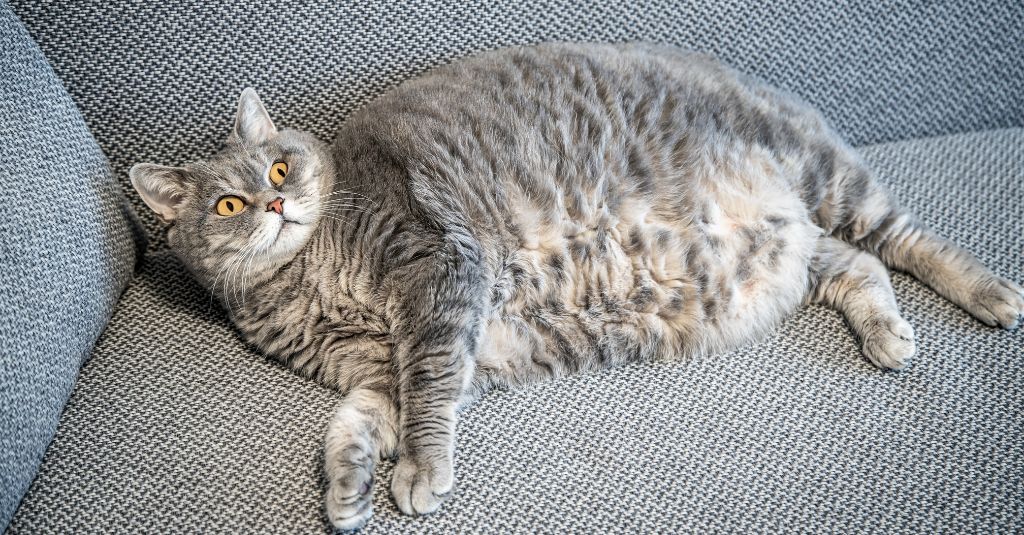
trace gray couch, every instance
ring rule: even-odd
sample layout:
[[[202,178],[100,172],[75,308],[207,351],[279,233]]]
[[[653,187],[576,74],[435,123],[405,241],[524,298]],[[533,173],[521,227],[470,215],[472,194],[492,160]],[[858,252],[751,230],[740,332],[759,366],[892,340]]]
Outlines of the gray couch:
[[[886,6],[739,2],[713,6],[669,1],[585,4],[570,2],[353,4],[269,0],[184,3],[0,0],[0,173],[6,212],[0,220],[0,524],[12,533],[169,532],[324,532],[320,441],[339,396],[266,360],[239,341],[222,312],[166,250],[160,226],[127,184],[127,167],[140,160],[172,164],[209,154],[226,138],[239,89],[257,87],[278,123],[329,137],[350,112],[395,84],[435,65],[481,49],[547,40],[663,41],[714,53],[731,64],[804,96],[862,151],[894,193],[931,225],[964,245],[1001,275],[1024,281],[1024,6],[1018,2],[903,3]],[[455,494],[436,515],[416,519],[399,515],[386,490],[392,464],[381,463],[368,532],[466,532],[719,531],[1020,532],[1024,524],[1024,333],[988,329],[907,276],[893,279],[900,306],[918,333],[919,357],[906,373],[883,373],[867,363],[837,312],[807,306],[765,342],[727,355],[683,363],[632,366],[487,396],[459,421]]]

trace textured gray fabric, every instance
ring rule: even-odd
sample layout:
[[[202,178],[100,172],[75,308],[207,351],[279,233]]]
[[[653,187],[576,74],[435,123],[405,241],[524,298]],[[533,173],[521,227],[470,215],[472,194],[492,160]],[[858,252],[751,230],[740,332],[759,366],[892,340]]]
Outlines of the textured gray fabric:
[[[256,86],[278,124],[308,130],[328,140],[347,114],[393,85],[429,67],[472,52],[499,46],[553,40],[594,41],[643,40],[665,42],[713,53],[734,66],[799,94],[821,110],[851,142],[858,144],[1024,124],[1024,3],[1003,1],[855,3],[813,2],[680,2],[664,0],[633,2],[522,1],[472,2],[367,2],[232,0],[222,2],[72,1],[11,1],[70,90],[118,175],[126,179],[128,166],[141,161],[174,164],[210,154],[227,135],[237,94],[247,85]],[[132,195],[154,238],[159,238],[155,217]]]
[[[3,212],[0,216],[0,527],[6,525],[35,474],[50,441],[81,364],[93,347],[132,271],[142,230],[110,172],[104,157],[68,94],[8,5],[0,1],[0,123],[0,182],[4,190]]]
[[[908,372],[881,373],[866,361],[838,313],[819,307],[804,308],[767,342],[730,354],[686,363],[632,366],[538,385],[522,391],[493,393],[465,412],[459,425],[455,494],[436,515],[413,520],[398,514],[387,492],[391,463],[379,467],[374,516],[365,532],[412,532],[781,531],[816,530],[902,533],[1018,531],[1024,529],[1024,450],[1024,333],[986,328],[909,277],[896,275],[893,283],[904,314],[917,330],[920,355]],[[319,449],[337,395],[299,378],[253,353],[239,341],[223,315],[164,251],[148,257],[138,282],[129,288],[82,374],[45,463],[11,526],[12,533],[255,531],[289,533],[323,531]],[[938,230],[958,240],[1001,275],[1024,281],[1024,194],[1024,129],[1015,129],[870,147],[863,151],[900,198]]]

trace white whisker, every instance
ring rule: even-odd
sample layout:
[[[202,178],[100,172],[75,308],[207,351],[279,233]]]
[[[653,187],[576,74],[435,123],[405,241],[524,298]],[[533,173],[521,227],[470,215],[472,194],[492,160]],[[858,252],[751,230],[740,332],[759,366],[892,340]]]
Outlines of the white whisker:
[[[366,196],[349,190],[337,190],[325,195],[321,195],[321,198],[328,198],[337,195],[349,195],[361,197],[369,202],[373,202],[373,200]]]

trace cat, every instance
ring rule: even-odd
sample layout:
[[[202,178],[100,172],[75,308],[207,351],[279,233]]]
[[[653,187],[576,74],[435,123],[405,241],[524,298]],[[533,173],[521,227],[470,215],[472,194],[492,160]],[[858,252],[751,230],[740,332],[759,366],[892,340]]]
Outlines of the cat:
[[[883,369],[904,369],[915,352],[914,331],[898,310],[886,267],[909,272],[988,325],[1015,328],[1024,312],[1024,288],[992,273],[968,252],[924,227],[892,198],[854,151],[804,102],[697,53],[651,44],[602,45],[553,43],[486,52],[430,71],[384,94],[347,119],[331,146],[302,131],[276,128],[254,89],[242,91],[232,134],[220,153],[176,168],[140,162],[130,170],[130,180],[146,204],[168,223],[168,244],[200,283],[218,297],[245,340],[298,373],[346,394],[330,423],[325,445],[326,513],[336,529],[360,528],[372,515],[372,478],[378,458],[398,456],[390,488],[398,509],[409,515],[433,513],[452,490],[456,411],[489,389],[643,360],[713,354],[761,339],[804,302],[825,304],[844,314],[871,362]]]

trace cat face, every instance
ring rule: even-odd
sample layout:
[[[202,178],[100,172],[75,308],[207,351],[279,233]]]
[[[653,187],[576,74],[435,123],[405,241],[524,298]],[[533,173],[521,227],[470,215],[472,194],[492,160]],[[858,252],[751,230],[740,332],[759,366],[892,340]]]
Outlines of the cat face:
[[[332,167],[326,145],[310,135],[292,130],[277,130],[255,92],[247,88],[241,95],[234,129],[223,151],[206,160],[190,163],[182,167],[168,167],[145,163],[135,165],[130,172],[132,183],[148,206],[172,225],[167,234],[172,248],[200,280],[216,290],[231,280],[280,265],[292,259],[304,246],[318,223],[322,200],[331,186]]]

